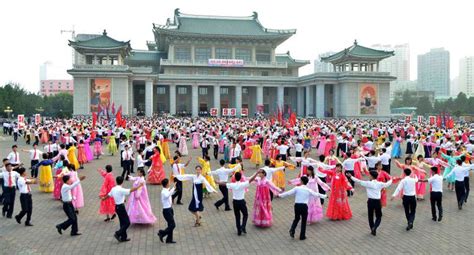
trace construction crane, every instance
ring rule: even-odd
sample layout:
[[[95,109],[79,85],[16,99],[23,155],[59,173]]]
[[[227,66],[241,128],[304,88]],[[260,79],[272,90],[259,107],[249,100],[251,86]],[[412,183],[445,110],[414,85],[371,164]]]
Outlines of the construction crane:
[[[71,40],[74,41],[76,36],[75,31],[75,29],[73,25],[72,30],[60,30],[61,34],[66,33],[71,33]],[[74,65],[75,59],[75,51],[76,50],[72,49],[72,65]]]

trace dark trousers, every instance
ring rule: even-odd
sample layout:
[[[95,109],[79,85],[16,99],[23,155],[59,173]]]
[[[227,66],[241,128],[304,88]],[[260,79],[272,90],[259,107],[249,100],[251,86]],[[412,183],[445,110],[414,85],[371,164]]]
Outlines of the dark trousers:
[[[4,179],[2,178],[0,178],[0,183],[2,191],[2,194],[0,196],[0,203],[4,204],[3,203],[3,196],[5,188],[4,185]]]
[[[38,176],[38,168],[40,167],[35,167],[39,162],[39,160],[31,160],[31,174],[32,178],[37,178]]]
[[[118,216],[120,224],[120,228],[117,232],[116,230],[116,235],[118,235],[119,239],[122,240],[122,241],[127,239],[127,230],[130,225],[130,222],[129,217],[126,211],[125,206],[124,204],[120,204],[115,206],[117,216]]]
[[[123,167],[123,171],[121,176],[125,178],[126,179],[128,179],[129,174],[130,176],[131,170],[131,162],[133,161],[129,160],[124,160],[122,165]]]
[[[285,154],[279,154],[279,155],[281,158],[281,160],[286,161],[287,159],[287,155]]]
[[[14,142],[17,142],[18,137],[18,133],[14,133],[13,137],[14,135]]]
[[[405,214],[407,221],[409,224],[413,224],[415,217],[416,212],[416,208],[417,204],[415,196],[406,196],[406,195],[402,197]]]
[[[318,185],[318,192],[321,194],[326,194],[326,191],[320,186],[322,185]],[[321,205],[325,204],[324,203],[324,198],[320,198]],[[326,183],[326,178],[320,178],[322,182]]]
[[[462,206],[465,201],[465,186],[464,181],[455,181],[455,188],[456,196],[458,204],[458,206]]]
[[[248,217],[248,212],[245,200],[244,199],[240,200],[235,200],[234,198],[233,203],[233,207],[235,218],[237,231],[240,233],[242,231],[246,231],[246,225]],[[242,222],[240,221],[241,217],[241,213],[242,215]]]
[[[208,148],[206,147],[207,148],[202,148],[202,156],[204,159],[206,155],[207,157],[208,153]]]
[[[301,157],[302,156],[302,152],[300,152],[296,151],[295,153],[295,157]],[[300,167],[301,166],[301,162],[297,162],[297,167]]]
[[[29,224],[31,220],[32,211],[33,207],[32,198],[31,194],[25,194],[21,193],[20,196],[21,210],[19,214],[16,216],[21,220],[26,214],[26,220],[25,224]]]
[[[299,203],[295,203],[294,208],[295,216],[291,227],[290,230],[291,233],[295,233],[295,230],[300,220],[300,218],[302,222],[301,225],[300,239],[304,239],[305,238],[306,224],[307,222],[308,208],[307,204]]]
[[[348,180],[352,187],[355,188],[355,184],[353,180],[350,178],[348,178]],[[346,173],[350,173],[352,176],[356,176],[354,174],[354,170],[346,170]],[[352,196],[353,194],[353,192],[349,190],[347,192],[348,197]]]
[[[181,181],[176,178],[174,178],[174,182],[176,183],[176,190],[174,194],[172,196],[173,202],[176,197],[177,197],[177,203],[181,203],[182,195],[182,181]]]
[[[371,230],[374,229],[376,230],[379,226],[381,222],[382,217],[382,213],[381,200],[379,199],[373,199],[369,198],[367,202],[369,226]],[[375,215],[375,222],[374,219],[374,213]]]
[[[438,215],[440,219],[443,215],[442,200],[442,192],[431,192],[430,195],[431,208],[432,216],[433,219],[437,219],[436,208],[437,206],[439,214]]]
[[[469,179],[469,176],[466,176],[464,179],[465,195],[465,200],[464,200],[466,203],[469,195],[470,189]]]
[[[214,145],[213,148],[213,155],[216,160],[218,159],[218,145]]]
[[[225,204],[225,210],[230,210],[228,195],[228,190],[225,184],[223,185],[219,185],[219,189],[222,193],[223,194],[223,198],[219,200],[215,203],[215,206],[219,207],[223,204]]]
[[[73,205],[72,202],[63,202],[63,210],[68,218],[66,221],[58,225],[62,230],[66,230],[69,226],[72,226],[71,234],[75,234],[78,233],[78,229],[77,216]]]
[[[383,165],[382,163],[382,169],[388,173],[389,175],[390,173],[390,164],[388,165]]]
[[[9,218],[11,218],[14,210],[14,205],[16,192],[15,187],[4,187],[3,198],[3,214],[7,216]]]
[[[345,153],[347,149],[346,147],[347,147],[346,143],[338,143],[337,149],[336,152],[336,156],[339,157],[340,153],[341,152]],[[342,153],[341,154],[342,156]]]
[[[163,209],[163,216],[167,223],[167,228],[161,232],[165,235],[163,236],[167,236],[166,241],[166,242],[170,242],[173,241],[173,231],[176,225],[174,219],[174,212],[172,208],[165,208],[167,209]]]
[[[274,195],[272,191],[270,189],[269,193],[270,191],[270,196],[272,202],[273,200]]]

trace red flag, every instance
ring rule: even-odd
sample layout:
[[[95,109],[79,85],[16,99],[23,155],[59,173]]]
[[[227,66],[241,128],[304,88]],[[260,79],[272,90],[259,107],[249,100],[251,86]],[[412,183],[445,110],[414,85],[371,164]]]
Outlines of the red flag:
[[[116,111],[115,113],[115,103],[112,103],[112,107],[111,110],[113,115],[115,115]]]
[[[437,127],[440,128],[441,128],[441,117],[439,114],[437,117],[436,123],[437,121]]]
[[[93,112],[92,115],[92,128],[94,129],[96,125],[98,115],[97,117],[97,113]]]
[[[122,123],[121,124],[122,128],[126,128],[126,123],[127,125],[126,119],[122,119]]]
[[[98,104],[97,113],[99,116],[103,110],[104,109],[102,109],[100,104]]]
[[[117,112],[121,111],[119,112],[121,112],[122,110],[122,106],[121,104],[118,108]]]
[[[122,124],[122,114],[120,110],[118,113],[117,111],[116,118],[116,126],[121,126]]]

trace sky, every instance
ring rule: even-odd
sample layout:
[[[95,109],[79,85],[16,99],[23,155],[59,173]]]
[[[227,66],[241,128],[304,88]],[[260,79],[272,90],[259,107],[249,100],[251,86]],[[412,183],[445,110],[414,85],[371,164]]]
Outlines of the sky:
[[[311,60],[311,64],[302,68],[299,75],[312,74],[314,61],[320,53],[331,51],[339,51],[352,45],[355,38],[360,45],[369,46],[376,44],[398,44],[409,43],[411,54],[411,80],[416,79],[416,69],[417,55],[428,52],[432,48],[443,47],[451,52],[451,78],[455,78],[458,74],[459,61],[462,57],[474,55],[474,37],[472,33],[472,13],[474,2],[466,0],[447,1],[427,0],[350,0],[326,1],[316,0],[309,1],[219,0],[196,0],[150,1],[98,0],[24,1],[0,1],[0,47],[3,51],[0,63],[0,85],[10,82],[20,83],[25,89],[35,92],[39,91],[39,66],[48,60],[53,66],[53,78],[71,78],[66,71],[72,65],[72,50],[67,44],[72,34],[59,31],[74,29],[76,33],[100,33],[107,28],[108,35],[119,40],[130,40],[133,49],[146,49],[146,40],[153,40],[152,23],[165,24],[167,18],[173,18],[175,8],[179,8],[182,13],[191,14],[237,16],[250,16],[254,10],[258,12],[260,21],[266,28],[285,29],[297,29],[297,33],[277,48],[277,52],[283,53],[289,50],[295,59]]]

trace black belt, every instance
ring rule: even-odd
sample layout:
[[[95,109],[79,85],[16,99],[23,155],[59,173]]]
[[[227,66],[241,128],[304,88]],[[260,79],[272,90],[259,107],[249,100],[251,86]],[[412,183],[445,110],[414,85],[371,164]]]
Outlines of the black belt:
[[[368,200],[380,201],[381,199],[368,198]]]

